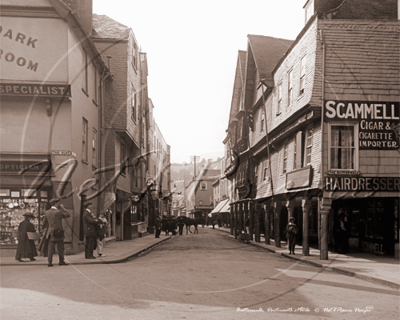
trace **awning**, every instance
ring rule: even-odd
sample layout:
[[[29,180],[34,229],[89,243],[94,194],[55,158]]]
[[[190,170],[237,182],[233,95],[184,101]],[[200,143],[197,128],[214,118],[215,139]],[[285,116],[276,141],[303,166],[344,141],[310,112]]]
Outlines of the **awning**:
[[[230,199],[225,199],[227,200],[224,200],[218,203],[218,205],[212,210],[211,214],[213,213],[217,213],[221,211],[221,210],[229,200]]]
[[[228,212],[229,214],[230,210],[230,206],[229,199],[227,199],[225,204],[221,210],[220,211],[221,213],[225,212],[223,213]]]

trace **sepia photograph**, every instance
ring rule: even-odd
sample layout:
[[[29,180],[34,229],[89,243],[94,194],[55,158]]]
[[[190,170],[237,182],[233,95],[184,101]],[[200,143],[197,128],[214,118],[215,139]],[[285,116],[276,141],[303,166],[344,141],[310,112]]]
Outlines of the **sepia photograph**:
[[[400,0],[144,0],[0,0],[0,318],[6,320],[80,319],[84,320],[135,319],[255,320],[266,319],[400,319],[399,203],[400,199]]]

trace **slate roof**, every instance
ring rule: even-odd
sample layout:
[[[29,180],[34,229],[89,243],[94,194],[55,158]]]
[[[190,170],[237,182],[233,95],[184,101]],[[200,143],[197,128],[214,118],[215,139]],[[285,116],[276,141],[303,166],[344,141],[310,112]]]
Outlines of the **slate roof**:
[[[293,42],[293,40],[282,39],[278,38],[271,37],[258,35],[248,35],[249,44],[253,53],[255,63],[260,75],[260,78],[265,80],[263,81],[268,85],[273,86],[273,78],[272,73],[277,64],[284,55],[289,48]]]
[[[129,39],[130,28],[116,21],[105,15],[101,15],[93,14],[93,30],[92,35],[94,38],[113,39]]]

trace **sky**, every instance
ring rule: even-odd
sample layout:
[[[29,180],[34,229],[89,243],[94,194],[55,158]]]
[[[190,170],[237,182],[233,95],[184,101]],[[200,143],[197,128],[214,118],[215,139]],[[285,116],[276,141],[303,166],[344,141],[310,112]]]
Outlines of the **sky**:
[[[304,26],[304,18],[303,7],[307,0],[204,0],[200,1],[186,0],[147,0],[143,1],[127,0],[93,0],[93,13],[103,14],[131,28],[142,52],[147,54],[149,71],[148,80],[148,93],[153,103],[155,120],[167,144],[171,146],[171,163],[189,163],[194,155],[207,159],[216,159],[223,156],[224,147],[223,142],[228,124],[238,52],[247,49],[247,35],[252,34],[294,40]]]

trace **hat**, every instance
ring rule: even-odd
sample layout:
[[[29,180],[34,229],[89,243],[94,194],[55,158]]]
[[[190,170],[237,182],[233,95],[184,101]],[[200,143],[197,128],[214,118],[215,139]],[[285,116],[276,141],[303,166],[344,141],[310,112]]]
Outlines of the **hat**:
[[[59,202],[61,200],[58,198],[52,198],[49,202],[50,205],[53,205]]]
[[[23,216],[28,217],[33,217],[34,218],[35,217],[33,213],[29,212],[27,212],[23,214]]]

